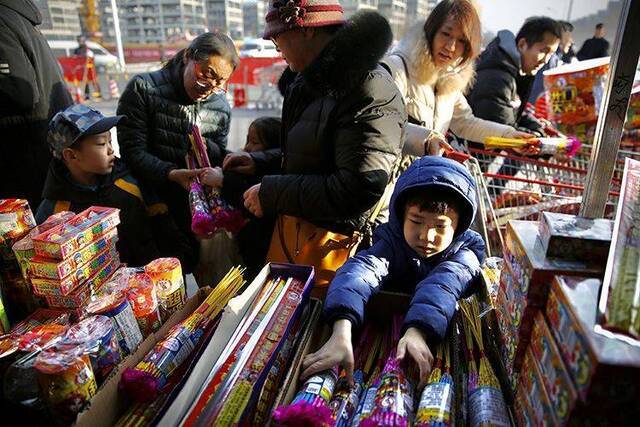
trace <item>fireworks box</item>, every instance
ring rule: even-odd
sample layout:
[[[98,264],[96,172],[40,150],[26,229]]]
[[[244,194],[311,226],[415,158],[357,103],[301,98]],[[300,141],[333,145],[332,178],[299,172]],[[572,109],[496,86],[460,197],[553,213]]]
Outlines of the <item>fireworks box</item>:
[[[119,210],[114,208],[94,207],[90,207],[72,218],[69,221],[51,229],[33,238],[35,254],[42,257],[61,260],[66,259],[92,242],[100,238],[119,224]]]
[[[82,308],[101,286],[108,281],[120,265],[119,258],[116,253],[108,262],[105,266],[67,295],[49,295],[44,298],[48,305],[53,308],[68,308],[73,309]]]
[[[4,243],[8,240],[15,240],[25,235],[36,225],[34,217],[27,200],[21,199],[0,199],[0,244]]]
[[[637,404],[640,400],[640,348],[621,340],[595,332],[598,299],[601,283],[599,279],[558,276],[554,279],[549,297],[545,315],[550,329],[579,398],[579,402],[571,416],[571,421],[577,420],[580,424],[588,421],[594,424],[625,425],[631,419],[640,418],[640,408]]]
[[[550,285],[555,275],[574,275],[594,277],[602,277],[604,270],[603,266],[595,266],[586,262],[561,260],[546,257],[542,243],[539,237],[538,223],[530,221],[510,221],[507,226],[504,250],[504,266],[501,276],[500,289],[503,293],[506,310],[504,322],[511,324],[511,328],[504,331],[516,331],[514,359],[504,364],[513,366],[513,370],[510,375],[519,372],[528,345],[530,341],[535,317],[538,312],[545,307]]]
[[[61,261],[37,256],[30,261],[31,266],[30,269],[32,276],[45,279],[61,280],[84,267],[88,263],[97,255],[102,252],[108,247],[114,246],[117,241],[117,230],[114,228],[108,232],[102,237],[76,252],[66,259]]]
[[[211,369],[211,365],[219,358],[224,348],[231,339],[235,330],[247,313],[262,286],[268,278],[279,275],[295,278],[305,283],[305,289],[310,290],[314,274],[313,268],[309,266],[288,264],[270,263],[264,267],[251,284],[247,286],[243,292],[230,301],[214,335],[196,366],[179,393],[158,424],[163,425],[180,425],[200,390],[204,386]],[[293,335],[294,339],[289,355],[284,362],[283,377],[266,387],[262,386],[259,402],[263,403],[263,395],[265,391],[277,390],[277,394],[270,399],[269,406],[279,405],[288,392],[287,384],[298,381],[292,372],[299,368],[303,357],[307,352],[309,343],[316,339],[314,335],[318,330],[321,302],[315,299],[309,299],[307,305],[297,307],[303,310],[299,317],[301,322]],[[265,425],[269,420],[265,421],[254,425]],[[270,416],[269,410],[266,416]]]
[[[546,391],[543,375],[536,361],[536,357],[532,350],[528,349],[525,356],[522,372],[516,395],[516,416],[518,420],[518,425],[522,427],[529,426],[541,427],[543,426],[558,425],[549,396]]]
[[[78,286],[101,270],[114,258],[118,258],[118,254],[115,246],[109,246],[81,268],[77,269],[74,273],[61,280],[51,279],[46,279],[34,278],[31,280],[35,294],[41,296],[64,296],[69,294]]]
[[[172,327],[183,320],[196,310],[211,292],[211,288],[200,288],[195,295],[189,298],[183,306],[171,315],[158,331],[151,333],[139,346],[136,351],[129,355],[113,370],[108,378],[100,387],[91,401],[90,406],[78,415],[75,426],[80,427],[104,427],[116,425],[119,418],[132,402],[117,390],[124,369],[133,367],[144,358],[147,353],[155,346],[157,342],[164,338]]]
[[[530,347],[535,357],[534,361],[540,369],[547,394],[551,403],[554,418],[562,425],[566,424],[577,401],[577,394],[553,337],[547,325],[543,314],[541,312],[536,315],[535,325],[531,340]]]
[[[539,229],[540,239],[547,258],[555,258],[589,262],[604,269],[611,242],[613,227],[613,221],[605,219],[590,219],[561,213],[543,212],[539,222]]]

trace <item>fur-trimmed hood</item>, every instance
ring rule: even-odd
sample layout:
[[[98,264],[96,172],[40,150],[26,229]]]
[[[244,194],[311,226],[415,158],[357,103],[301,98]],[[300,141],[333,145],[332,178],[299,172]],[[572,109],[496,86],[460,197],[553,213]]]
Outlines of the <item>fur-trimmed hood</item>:
[[[359,12],[352,17],[337,33],[316,59],[302,71],[302,75],[308,84],[321,92],[328,93],[345,94],[358,85],[367,73],[374,70],[391,45],[393,34],[388,22],[383,16],[375,12]]]
[[[436,92],[445,95],[454,92],[465,92],[473,85],[475,77],[475,71],[472,61],[462,66],[454,66],[445,68],[436,66],[432,58],[430,48],[424,35],[423,23],[419,23],[412,26],[393,51],[392,53],[402,56],[406,61],[410,76],[420,84],[426,84],[434,86]]]

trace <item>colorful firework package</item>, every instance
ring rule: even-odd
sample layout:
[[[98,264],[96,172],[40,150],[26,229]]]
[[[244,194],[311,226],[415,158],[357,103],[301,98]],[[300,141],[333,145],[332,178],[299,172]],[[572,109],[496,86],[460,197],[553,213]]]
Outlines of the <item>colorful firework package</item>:
[[[98,389],[89,358],[82,347],[70,347],[68,348],[55,348],[39,353],[34,366],[38,373],[38,380],[45,400],[53,415],[68,422],[74,419],[76,414],[86,407]]]
[[[211,236],[218,230],[223,229],[233,234],[239,232],[247,221],[241,211],[230,206],[221,196],[219,190],[202,184],[197,180],[191,183],[189,194],[189,200],[192,217],[191,229],[197,236],[204,237]],[[189,135],[191,149],[187,163],[191,169],[211,167],[206,148],[198,127],[194,125]]]
[[[451,373],[450,354],[448,343],[446,342],[438,346],[438,348],[433,369],[429,377],[428,381],[421,394],[418,406],[415,423],[415,427],[448,426],[452,425],[452,420],[451,413],[452,409],[454,385]]]
[[[176,258],[160,258],[149,263],[145,268],[145,272],[149,277],[154,285],[159,304],[161,317],[163,322],[167,320],[171,314],[184,305],[186,298],[186,290],[180,261]]]
[[[501,387],[486,355],[483,342],[479,303],[475,296],[459,302],[460,310],[463,316],[463,326],[467,349],[468,377],[467,383],[468,403],[467,409],[472,427],[487,425],[502,426],[508,427],[511,425],[509,415]],[[478,362],[476,365],[475,348],[477,348]]]
[[[123,374],[120,385],[121,389],[125,390],[132,399],[142,402],[148,402],[157,398],[158,394],[167,382],[169,378],[191,354],[204,334],[206,329],[213,325],[214,319],[218,317],[222,310],[243,284],[242,271],[233,268],[209,295],[196,311],[183,321],[174,326],[164,338],[158,342],[155,346],[135,368],[126,370]]]

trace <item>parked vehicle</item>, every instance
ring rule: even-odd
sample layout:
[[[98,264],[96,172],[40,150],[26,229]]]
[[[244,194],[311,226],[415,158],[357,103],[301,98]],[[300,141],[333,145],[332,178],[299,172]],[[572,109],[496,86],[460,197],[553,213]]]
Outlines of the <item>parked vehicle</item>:
[[[270,41],[259,39],[247,39],[243,44],[239,51],[240,57],[268,57],[266,58],[279,57],[280,55],[276,49],[275,45]]]
[[[95,42],[87,41],[87,46],[90,48],[94,55],[94,62],[97,69],[100,72],[119,69],[119,65],[118,58],[106,49],[106,48]],[[56,57],[70,56],[74,55],[74,51],[79,47],[78,41],[60,40],[49,40],[48,43],[53,52]]]

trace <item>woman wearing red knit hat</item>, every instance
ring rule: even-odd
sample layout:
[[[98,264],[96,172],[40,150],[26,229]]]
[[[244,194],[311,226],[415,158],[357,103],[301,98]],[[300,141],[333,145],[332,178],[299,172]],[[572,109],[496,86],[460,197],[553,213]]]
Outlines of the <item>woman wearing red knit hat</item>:
[[[248,190],[244,196],[245,207],[257,217],[277,218],[268,260],[311,264],[316,267],[316,282],[326,285],[347,254],[354,251],[390,179],[392,167],[400,154],[406,114],[402,97],[388,72],[378,64],[392,42],[392,33],[387,21],[376,12],[363,12],[345,21],[341,5],[335,0],[279,0],[270,2],[264,36],[274,42],[289,66],[281,80],[284,97],[282,117],[281,148],[258,153],[242,153],[227,157],[224,167],[262,176],[261,182]],[[263,253],[253,259],[262,261],[269,242],[260,250],[255,234],[243,252],[247,261],[247,249]]]

